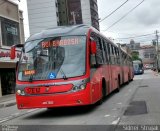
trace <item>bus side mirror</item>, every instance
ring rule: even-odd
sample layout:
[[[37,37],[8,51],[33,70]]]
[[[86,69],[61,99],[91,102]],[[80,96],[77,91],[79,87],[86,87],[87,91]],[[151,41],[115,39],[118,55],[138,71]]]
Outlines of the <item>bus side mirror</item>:
[[[10,59],[13,59],[11,60],[15,59],[15,53],[16,55],[15,51],[16,53],[15,49],[16,50],[15,46],[12,46],[10,52]]]
[[[10,50],[10,59],[13,59],[11,60],[15,59],[16,55],[16,47],[23,47],[25,45],[21,44],[15,44],[17,45],[13,45]]]
[[[97,52],[96,47],[96,41],[91,41],[91,54],[96,54],[96,50]]]

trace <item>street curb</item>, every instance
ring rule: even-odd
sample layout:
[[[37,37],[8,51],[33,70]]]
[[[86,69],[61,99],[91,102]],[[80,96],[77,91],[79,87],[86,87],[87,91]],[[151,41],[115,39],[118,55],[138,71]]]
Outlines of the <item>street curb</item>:
[[[12,106],[16,105],[16,101],[11,101],[13,102],[8,102],[0,103],[0,108],[3,108]]]

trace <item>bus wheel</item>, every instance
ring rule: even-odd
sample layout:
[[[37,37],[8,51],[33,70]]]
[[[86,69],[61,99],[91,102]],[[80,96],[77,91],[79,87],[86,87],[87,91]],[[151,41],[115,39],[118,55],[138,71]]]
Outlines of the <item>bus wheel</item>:
[[[130,80],[130,75],[128,73],[128,79],[127,84],[129,84]]]
[[[95,104],[97,105],[101,105],[103,102],[103,98],[102,98]]]
[[[117,83],[117,87],[116,92],[118,93],[120,90],[120,78],[118,77]]]
[[[101,91],[102,95],[101,99],[97,102],[97,105],[101,105],[102,104],[104,99],[106,95],[106,87],[105,80],[103,80],[102,85],[102,93]]]
[[[48,108],[46,109],[48,110],[53,110],[55,108],[50,108],[52,107]]]

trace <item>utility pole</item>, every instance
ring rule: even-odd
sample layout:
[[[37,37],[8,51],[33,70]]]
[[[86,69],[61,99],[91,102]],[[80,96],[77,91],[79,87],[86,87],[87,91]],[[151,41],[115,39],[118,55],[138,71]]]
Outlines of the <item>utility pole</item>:
[[[159,50],[158,38],[159,39],[158,33],[159,33],[156,29],[155,34],[156,32],[156,55],[157,55],[156,59],[157,71],[158,73],[159,67],[159,54],[158,52]]]

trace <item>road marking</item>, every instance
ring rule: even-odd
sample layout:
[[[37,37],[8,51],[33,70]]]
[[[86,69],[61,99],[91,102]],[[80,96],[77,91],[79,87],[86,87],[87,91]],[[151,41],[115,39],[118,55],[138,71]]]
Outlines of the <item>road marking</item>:
[[[116,108],[111,109],[115,111],[118,109]]]
[[[9,117],[5,117],[4,119],[10,119],[14,116],[7,116]]]
[[[13,116],[8,116],[10,117],[6,117],[1,120],[0,119],[0,123],[2,123],[9,120],[13,118]]]
[[[103,117],[109,117],[111,115],[108,114]]]
[[[2,123],[10,120],[15,118],[26,114],[27,113],[28,113],[38,110],[38,108],[34,109],[32,109],[27,111],[24,113],[15,113],[7,117],[0,119],[0,123]]]
[[[113,125],[119,124],[117,123],[120,121],[120,117],[118,118],[116,119],[118,120],[113,121],[112,124]]]
[[[120,105],[123,103],[119,102],[120,103],[116,103]]]
[[[0,123],[2,123],[10,119],[3,119],[5,120],[0,120]]]

